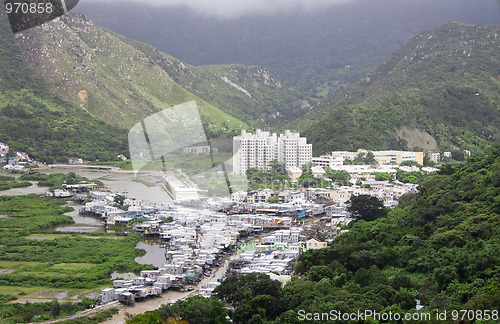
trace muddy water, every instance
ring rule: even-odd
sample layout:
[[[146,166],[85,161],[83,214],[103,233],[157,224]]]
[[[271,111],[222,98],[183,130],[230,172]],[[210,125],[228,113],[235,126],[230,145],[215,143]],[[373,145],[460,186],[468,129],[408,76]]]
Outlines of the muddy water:
[[[104,228],[99,218],[94,216],[84,215],[80,215],[79,212],[81,205],[72,202],[68,202],[65,206],[71,207],[75,210],[64,214],[72,217],[75,223],[71,225],[66,225],[55,228],[55,231],[62,232],[80,232],[84,233],[103,232]]]
[[[158,204],[165,203],[172,203],[173,201],[163,188],[160,179],[161,174],[153,172],[149,173],[138,173],[136,177],[133,171],[111,170],[93,170],[74,168],[56,168],[37,169],[38,172],[47,174],[54,173],[65,173],[74,172],[91,180],[99,180],[109,187],[112,192],[125,193],[128,198],[134,198],[154,202]],[[33,186],[24,188],[16,188],[3,191],[0,191],[0,195],[25,195],[33,193],[36,194],[43,194],[49,189],[46,187],[38,187],[34,181]]]
[[[59,169],[55,168],[41,171],[44,173],[67,173],[72,171],[91,180],[100,180],[113,192],[124,194],[129,198],[133,198],[150,201],[158,204],[165,203],[174,203],[170,197],[164,190],[159,182],[159,174],[141,174],[136,178],[132,172],[120,171]],[[170,291],[159,298],[153,298],[141,303],[137,303],[135,307],[120,306],[120,313],[104,323],[112,324],[125,323],[126,313],[133,314],[139,314],[149,310],[153,310],[166,303],[170,303],[196,293],[196,291],[183,293]],[[103,231],[103,227],[100,222],[100,218],[83,215],[79,215],[78,211],[80,207],[78,204],[69,203],[75,210],[65,214],[70,216],[74,219],[75,224],[56,228],[57,231],[86,232],[90,232]],[[160,267],[166,263],[164,246],[159,239],[148,239],[138,243],[136,247],[146,250],[146,255],[136,258],[136,262],[143,264],[151,264],[155,266]],[[32,193],[39,194],[44,194],[47,188],[39,187],[36,184],[31,187],[25,188],[13,189],[1,192],[0,195],[23,195]],[[136,276],[131,273],[112,273],[112,279],[117,278],[129,279]]]
[[[165,245],[158,237],[153,239],[145,239],[144,241],[140,242],[136,245],[136,248],[146,250],[146,255],[139,257],[135,259],[136,262],[142,264],[151,264],[156,267],[161,267],[166,264],[165,249]]]
[[[111,171],[105,170],[93,170],[63,169],[54,168],[44,172],[47,173],[51,172],[54,173],[59,172],[63,173],[74,172],[91,180],[100,180],[113,192],[124,194],[129,198],[140,199],[159,204],[164,203],[171,203],[174,201],[171,198],[163,188],[160,179],[161,174],[153,172],[149,173],[138,173],[136,177],[133,171],[129,171],[115,170]]]
[[[41,187],[37,186],[37,182],[32,182],[33,185],[29,187],[20,188],[16,188],[0,191],[0,196],[4,195],[7,196],[23,195],[34,194],[38,194],[43,195],[49,189],[46,187]]]

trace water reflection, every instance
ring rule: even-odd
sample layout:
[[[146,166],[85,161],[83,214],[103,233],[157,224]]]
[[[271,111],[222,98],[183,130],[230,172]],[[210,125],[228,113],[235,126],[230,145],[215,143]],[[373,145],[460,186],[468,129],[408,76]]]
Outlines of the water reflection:
[[[75,210],[63,214],[73,218],[75,224],[67,226],[62,226],[55,228],[55,231],[60,232],[81,232],[85,233],[102,232],[104,231],[101,221],[98,217],[84,215],[80,215],[79,212],[81,205],[72,202],[68,202],[65,206],[71,207]]]
[[[135,258],[135,262],[142,264],[151,264],[156,267],[161,267],[166,263],[165,248],[165,244],[159,239],[155,238],[153,239],[147,239],[137,244],[135,248],[146,250],[146,255],[139,257]]]
[[[0,196],[9,196],[22,195],[35,194],[39,194],[43,195],[47,190],[48,192],[48,187],[39,187],[36,182],[32,182],[32,186],[28,187],[18,188],[14,188],[0,191]]]
[[[173,201],[166,191],[165,191],[160,183],[157,183],[159,175],[142,175],[139,173],[137,179],[131,174],[121,174],[113,173],[99,178],[99,179],[114,192],[122,193],[123,194],[130,198],[140,199],[159,204],[166,203],[172,203]]]
[[[99,226],[103,225],[101,220],[99,217],[87,215],[83,215],[79,214],[79,210],[82,206],[82,205],[70,202],[64,206],[72,207],[74,210],[70,212],[64,214],[64,215],[71,216],[75,222],[75,224],[82,225]]]

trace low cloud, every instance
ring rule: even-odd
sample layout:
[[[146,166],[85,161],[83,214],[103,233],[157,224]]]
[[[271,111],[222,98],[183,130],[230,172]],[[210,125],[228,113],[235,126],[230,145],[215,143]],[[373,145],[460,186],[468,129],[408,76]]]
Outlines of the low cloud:
[[[86,0],[89,1],[108,2],[115,3],[120,1],[125,2],[129,2],[146,3],[159,6],[185,6],[207,15],[212,15],[226,17],[234,17],[247,14],[260,13],[272,13],[294,9],[312,10],[316,9],[325,8],[334,5],[357,1],[358,0],[109,0],[105,1],[101,0]]]

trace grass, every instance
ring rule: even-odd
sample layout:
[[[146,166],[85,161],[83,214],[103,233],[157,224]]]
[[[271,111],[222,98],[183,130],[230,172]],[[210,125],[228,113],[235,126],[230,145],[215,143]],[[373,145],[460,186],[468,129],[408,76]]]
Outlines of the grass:
[[[54,265],[50,268],[58,269],[69,270],[80,271],[84,270],[88,270],[96,266],[95,264],[85,263],[61,263],[59,264]]]
[[[88,294],[92,292],[99,292],[105,288],[110,288],[106,285],[102,285],[97,288],[89,289],[72,289],[52,288],[37,286],[28,287],[6,286],[0,286],[0,292],[5,295],[10,295],[14,296],[18,298],[26,298],[33,294],[41,292],[49,291],[60,292],[67,292],[69,298],[76,296],[80,296]]]
[[[43,287],[27,287],[5,286],[0,286],[0,291],[5,295],[11,295],[19,298],[29,296],[29,295],[44,291],[48,291],[48,290],[52,291],[63,292],[68,291],[64,289],[51,288]]]
[[[0,260],[0,269],[15,269],[27,267],[32,267],[39,266],[45,264],[42,262],[35,262],[15,261],[10,261]],[[2,291],[1,287],[0,291]]]
[[[22,271],[21,269],[21,271],[19,274],[30,276],[43,277],[48,277],[53,276],[62,277],[67,276],[69,275],[62,272],[58,272],[40,271]]]
[[[114,234],[99,233],[85,234],[63,234],[54,232],[52,228],[66,221],[65,216],[54,216],[64,211],[60,204],[64,202],[33,196],[21,196],[17,197],[0,197],[0,213],[18,216],[0,220],[2,222],[9,221],[11,226],[9,231],[0,232],[0,269],[15,270],[0,276],[0,286],[9,285],[9,289],[0,288],[0,294],[12,295],[17,298],[39,291],[66,291],[72,296],[112,285],[110,273],[117,271],[130,272],[138,272],[145,269],[152,269],[152,266],[144,266],[133,261],[142,251],[134,249],[140,238],[139,234],[120,238]],[[43,226],[41,233],[40,227],[46,223],[48,219],[52,219],[50,228]],[[18,232],[11,230],[25,224],[23,231]]]
[[[73,237],[73,236],[66,234],[32,234],[28,236],[27,235],[26,239],[37,239],[52,240],[64,238],[68,238]]]
[[[29,55],[26,60],[30,66],[36,68],[36,72],[48,83],[50,87],[58,92],[75,107],[81,110],[81,103],[89,113],[100,119],[126,130],[150,115],[172,106],[195,100],[200,108],[201,115],[205,121],[222,126],[226,120],[231,120],[231,124],[235,126],[247,126],[244,122],[226,114],[211,104],[172,81],[169,75],[156,64],[149,64],[153,59],[132,46],[133,41],[123,38],[96,25],[87,25],[85,21],[75,16],[71,16],[72,22],[66,28],[57,31],[57,35],[48,36],[31,29],[31,36],[40,42],[30,46],[43,46],[56,60],[49,63],[45,62],[41,68],[39,55]],[[53,36],[63,39],[72,39],[75,34],[75,29],[83,27],[90,30],[83,34],[78,33],[78,40],[82,50],[92,51],[92,47],[102,49],[92,54],[92,59],[84,57],[81,63],[87,65],[92,69],[94,73],[74,73],[73,42],[64,42],[55,46],[50,46]],[[72,82],[62,90],[57,85],[58,80],[66,75],[74,75]],[[74,95],[85,89],[89,94],[82,103],[82,98]],[[114,57],[110,59],[110,53],[115,53]]]

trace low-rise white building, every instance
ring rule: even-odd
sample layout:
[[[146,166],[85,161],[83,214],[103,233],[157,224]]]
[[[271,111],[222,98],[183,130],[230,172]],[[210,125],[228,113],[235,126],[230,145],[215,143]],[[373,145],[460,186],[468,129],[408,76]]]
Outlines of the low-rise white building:
[[[327,247],[327,243],[325,242],[321,242],[313,238],[313,239],[306,241],[306,249],[308,250],[312,250],[325,248]]]
[[[328,155],[323,155],[319,157],[314,157],[313,156],[312,161],[316,166],[327,167],[333,169],[335,168],[343,165],[344,160],[342,156],[335,156],[327,154]]]

